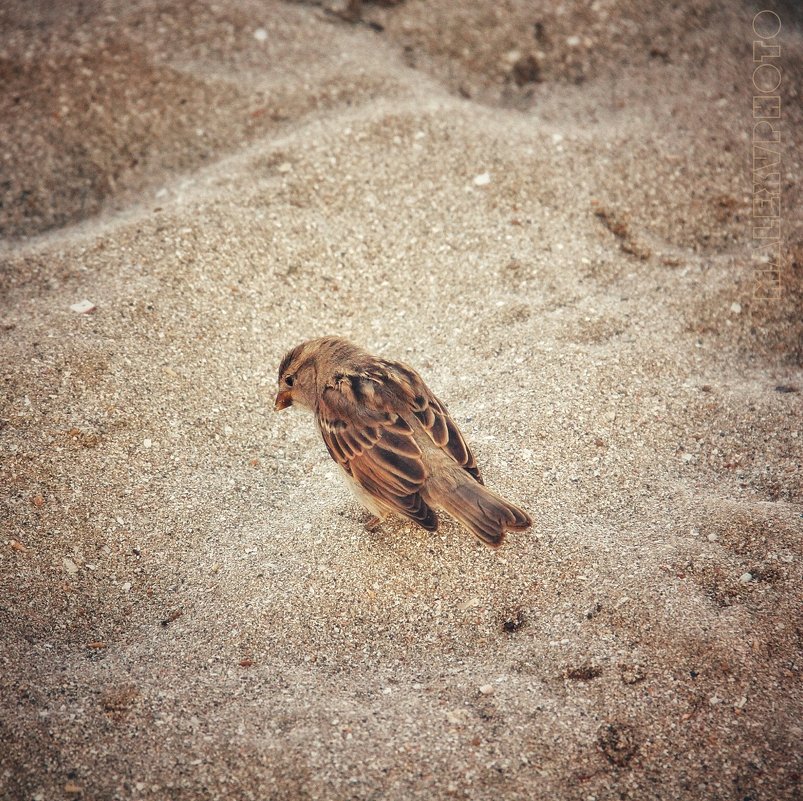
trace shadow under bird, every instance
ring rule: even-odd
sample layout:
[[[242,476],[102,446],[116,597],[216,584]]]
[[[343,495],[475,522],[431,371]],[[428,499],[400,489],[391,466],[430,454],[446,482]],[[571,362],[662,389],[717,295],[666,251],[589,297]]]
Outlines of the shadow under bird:
[[[471,450],[444,406],[410,366],[373,356],[343,338],[325,337],[303,342],[287,353],[280,364],[275,409],[280,410],[296,404],[313,411],[328,452],[344,471],[357,498],[375,516],[368,524],[373,527],[390,513],[400,513],[428,531],[436,531],[439,523],[434,509],[444,510],[490,547],[499,547],[507,531],[521,531],[532,525],[528,514],[486,488]]]

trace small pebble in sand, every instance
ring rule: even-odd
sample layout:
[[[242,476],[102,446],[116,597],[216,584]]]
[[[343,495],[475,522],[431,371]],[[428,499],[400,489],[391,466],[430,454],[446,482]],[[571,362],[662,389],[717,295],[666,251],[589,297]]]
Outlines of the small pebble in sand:
[[[752,581],[753,577],[751,573],[749,572],[744,572],[740,577],[740,582],[744,584],[746,584]]]
[[[485,172],[474,177],[473,182],[475,186],[483,186],[488,185],[491,181],[491,177],[490,173]]]
[[[515,51],[511,52],[516,55],[512,67],[511,74],[517,86],[523,86],[530,83],[540,82],[542,79],[540,58],[533,53],[522,56]]]
[[[74,312],[80,314],[88,314],[94,312],[96,308],[95,304],[85,298],[84,300],[73,304],[69,308]]]
[[[489,695],[494,693],[494,688],[491,684],[486,684],[479,687],[479,692],[484,695]]]
[[[512,615],[504,621],[502,627],[505,632],[512,633],[517,631],[524,626],[526,619],[523,610],[519,610],[513,615]]]
[[[143,447],[147,449],[151,448],[153,443],[151,439],[146,437],[143,441]]]
[[[596,602],[593,606],[587,609],[584,614],[586,618],[590,620],[602,611],[602,605],[600,602]]]
[[[707,539],[711,542],[716,542],[718,539],[718,535],[714,533],[712,533],[707,535]]]
[[[622,682],[628,685],[633,685],[643,681],[646,677],[646,673],[643,667],[637,664],[632,665],[628,664],[620,665],[620,674]]]
[[[70,575],[74,575],[79,572],[79,567],[74,561],[67,557],[64,557],[62,561],[63,566],[65,571]]]
[[[732,313],[737,315],[741,313],[742,309],[741,304],[737,303],[739,302],[735,302],[731,304],[730,309]]]
[[[267,31],[262,28],[258,28],[253,32],[254,39],[260,42],[266,41],[268,37]]]
[[[161,627],[167,627],[169,623],[173,622],[179,618],[184,614],[183,610],[178,609],[172,611],[168,616],[161,621]]]

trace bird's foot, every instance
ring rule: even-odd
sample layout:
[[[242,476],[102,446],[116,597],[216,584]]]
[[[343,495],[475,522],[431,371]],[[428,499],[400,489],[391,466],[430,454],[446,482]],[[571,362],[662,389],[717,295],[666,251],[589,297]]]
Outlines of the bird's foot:
[[[371,516],[365,524],[365,529],[370,532],[376,530],[383,520],[377,516]]]

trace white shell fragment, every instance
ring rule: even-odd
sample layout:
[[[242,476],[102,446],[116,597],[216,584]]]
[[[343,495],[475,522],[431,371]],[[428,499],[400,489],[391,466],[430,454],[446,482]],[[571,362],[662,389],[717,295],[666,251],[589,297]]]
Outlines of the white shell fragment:
[[[96,310],[96,305],[90,301],[86,299],[71,305],[70,308],[73,312],[81,314],[86,314],[91,313]]]

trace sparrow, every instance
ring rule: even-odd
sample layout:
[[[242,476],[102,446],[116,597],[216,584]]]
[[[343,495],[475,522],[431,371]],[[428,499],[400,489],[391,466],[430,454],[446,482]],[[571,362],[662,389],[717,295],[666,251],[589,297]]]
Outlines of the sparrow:
[[[528,514],[485,487],[473,453],[445,407],[412,367],[371,355],[343,338],[330,336],[306,341],[291,349],[282,359],[279,369],[275,411],[298,405],[312,411],[329,454],[341,467],[359,501],[374,515],[368,526],[373,527],[391,513],[400,514],[432,533],[439,527],[435,509],[445,511],[486,544],[498,548],[507,531],[521,531],[532,525]]]

